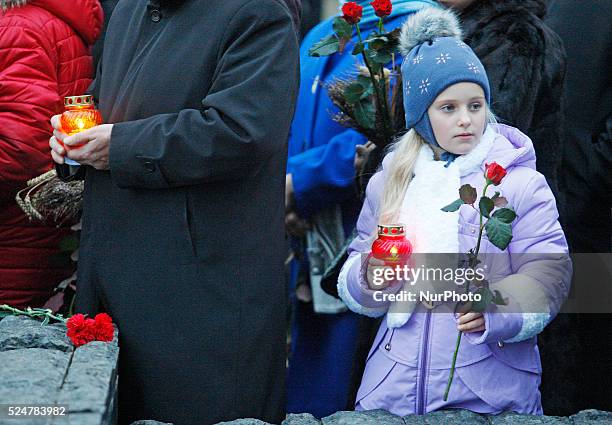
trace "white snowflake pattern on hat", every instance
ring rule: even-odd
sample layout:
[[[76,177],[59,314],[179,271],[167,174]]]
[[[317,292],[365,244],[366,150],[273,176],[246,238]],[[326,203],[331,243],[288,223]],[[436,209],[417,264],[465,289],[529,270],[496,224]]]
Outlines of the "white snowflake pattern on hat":
[[[425,80],[421,80],[421,85],[420,83],[419,87],[421,91],[421,94],[427,93],[428,91],[428,86],[432,85],[427,77]]]
[[[466,49],[468,48],[467,44],[466,44],[462,41],[461,40],[457,40],[457,43],[456,43],[458,47]]]
[[[421,54],[417,55],[417,56],[413,58],[413,64],[419,64],[423,58],[423,56],[424,55]]]
[[[440,64],[446,64],[448,60],[452,59],[451,58],[449,53],[439,53],[441,54],[437,57],[436,58],[437,62],[435,63]]]
[[[409,80],[407,80],[405,86],[404,84],[404,88],[405,96],[406,96],[410,95],[411,85]]]
[[[480,73],[480,68],[479,70],[478,66],[473,63],[468,63],[468,69],[474,72],[475,74]]]

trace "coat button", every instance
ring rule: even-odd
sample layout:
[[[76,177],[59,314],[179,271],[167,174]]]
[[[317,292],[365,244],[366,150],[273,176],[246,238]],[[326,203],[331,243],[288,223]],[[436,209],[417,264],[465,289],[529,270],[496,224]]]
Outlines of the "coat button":
[[[387,343],[384,348],[386,349],[384,350],[390,351],[391,347],[390,343]]]
[[[160,21],[162,16],[160,10],[156,9],[152,9],[150,13],[151,19],[153,22],[158,22]]]
[[[156,168],[154,163],[149,161],[147,161],[143,163],[145,170],[150,173],[154,172]]]
[[[503,348],[504,346],[504,342],[502,341],[498,341],[497,344],[499,348]]]

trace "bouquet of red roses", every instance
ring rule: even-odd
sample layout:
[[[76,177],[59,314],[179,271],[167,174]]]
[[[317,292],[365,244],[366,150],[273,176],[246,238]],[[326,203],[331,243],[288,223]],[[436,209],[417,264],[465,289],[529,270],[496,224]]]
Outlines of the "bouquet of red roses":
[[[388,33],[384,28],[384,19],[392,13],[392,0],[375,0],[370,3],[379,19],[377,28],[364,38],[359,25],[363,12],[363,7],[355,2],[346,2],[342,7],[343,15],[335,18],[333,22],[333,33],[312,46],[309,51],[309,55],[314,57],[327,56],[337,53],[342,54],[356,31],[358,38],[350,54],[362,57],[365,65],[356,79],[338,79],[327,85],[331,100],[341,111],[334,119],[342,125],[354,128],[364,135],[382,151],[393,139],[394,134],[404,127],[403,105],[401,99],[399,64],[395,64],[395,57],[398,52],[400,27]],[[396,79],[392,94],[390,88],[392,79]],[[389,63],[392,63],[390,70],[384,66]]]

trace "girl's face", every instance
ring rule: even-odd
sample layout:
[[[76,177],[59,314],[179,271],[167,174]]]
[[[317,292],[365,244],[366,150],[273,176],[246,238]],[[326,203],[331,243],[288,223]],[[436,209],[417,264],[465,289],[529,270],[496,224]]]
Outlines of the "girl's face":
[[[439,3],[443,4],[445,6],[453,8],[458,10],[462,10],[464,9],[474,2],[476,0],[439,0]]]
[[[440,147],[449,152],[459,155],[468,153],[479,143],[484,131],[486,120],[486,101],[482,87],[477,84],[469,82],[461,82],[450,86],[438,95],[428,109],[428,114],[435,137]]]

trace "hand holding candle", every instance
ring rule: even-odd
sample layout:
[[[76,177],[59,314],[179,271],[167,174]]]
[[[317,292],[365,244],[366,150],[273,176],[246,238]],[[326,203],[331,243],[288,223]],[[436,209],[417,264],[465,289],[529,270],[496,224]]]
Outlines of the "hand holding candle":
[[[101,114],[93,106],[93,100],[91,96],[69,97],[65,100],[66,110],[63,114],[53,116],[51,121],[54,131],[49,143],[53,160],[59,164],[73,160],[80,164],[89,165],[100,170],[105,170],[109,169],[108,157],[111,133],[113,125],[109,124],[98,125],[102,122]]]

